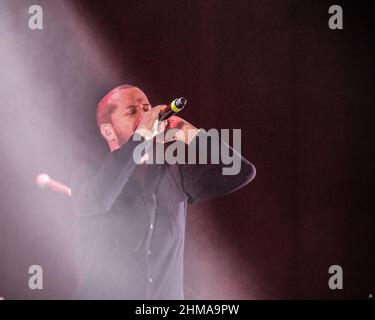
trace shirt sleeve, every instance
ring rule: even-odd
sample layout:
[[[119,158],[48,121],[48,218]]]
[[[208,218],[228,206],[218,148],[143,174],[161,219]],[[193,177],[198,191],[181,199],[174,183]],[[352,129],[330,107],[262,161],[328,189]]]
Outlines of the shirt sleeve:
[[[192,145],[196,150],[197,155],[201,152],[207,152],[207,164],[184,164],[176,166],[178,169],[178,180],[181,187],[187,195],[189,204],[196,203],[203,200],[218,197],[235,191],[241,188],[253,180],[256,174],[255,166],[227,144],[216,137],[208,134],[200,130],[187,149]],[[225,147],[232,155],[233,162],[241,166],[237,174],[223,174],[223,169],[230,166],[223,163],[220,153]],[[199,148],[199,139],[207,139],[207,147],[205,151]],[[219,160],[217,164],[212,164],[214,155]]]
[[[122,147],[108,154],[100,165],[96,166],[82,165],[78,167],[71,180],[72,198],[74,209],[78,216],[88,216],[108,212],[120,194],[123,188],[137,165],[137,163],[133,157],[134,149],[142,143],[146,152],[151,145],[153,140],[146,141],[139,136],[134,140],[132,136]]]

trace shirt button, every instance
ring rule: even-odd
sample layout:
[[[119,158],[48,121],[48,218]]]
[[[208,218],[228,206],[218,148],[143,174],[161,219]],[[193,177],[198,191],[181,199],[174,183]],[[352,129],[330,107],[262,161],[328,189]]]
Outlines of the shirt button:
[[[148,251],[148,255],[151,255],[151,251]]]
[[[153,224],[152,225],[151,223],[150,228],[153,229]]]
[[[151,282],[153,281],[151,277],[149,279],[149,283],[153,283]]]

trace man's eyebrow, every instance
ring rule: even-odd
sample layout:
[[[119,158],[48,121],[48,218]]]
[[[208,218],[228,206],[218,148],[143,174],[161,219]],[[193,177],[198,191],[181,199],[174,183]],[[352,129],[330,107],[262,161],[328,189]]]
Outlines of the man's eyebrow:
[[[129,105],[125,107],[125,109],[132,108],[136,107],[136,105]],[[145,101],[143,101],[145,102],[141,104],[143,105],[150,105],[150,103]]]
[[[144,97],[141,97],[137,99],[137,102],[142,102],[142,104],[150,104],[147,100],[146,101]]]

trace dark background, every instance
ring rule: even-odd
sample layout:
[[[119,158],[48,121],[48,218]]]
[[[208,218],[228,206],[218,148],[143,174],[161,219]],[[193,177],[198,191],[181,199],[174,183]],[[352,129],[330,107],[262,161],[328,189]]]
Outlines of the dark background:
[[[0,64],[5,68],[15,59],[23,66],[0,77],[3,123],[0,129],[3,164],[0,168],[0,295],[10,299],[70,298],[74,291],[74,228],[69,198],[36,189],[32,182],[36,174],[44,171],[67,184],[74,167],[84,158],[95,158],[104,154],[106,146],[99,136],[95,121],[95,107],[101,97],[117,84],[132,83],[143,89],[153,104],[165,103],[176,97],[187,96],[190,105],[181,116],[200,128],[242,128],[242,154],[257,167],[257,176],[251,184],[232,195],[189,207],[185,256],[185,294],[187,299],[367,299],[370,293],[375,294],[374,221],[372,195],[374,187],[373,127],[373,77],[374,57],[370,2],[269,0],[205,1],[88,1],[4,1],[10,20],[6,30],[19,57],[10,54],[4,41]],[[27,268],[32,264],[41,264],[45,272],[45,290],[38,292],[27,289]],[[27,30],[27,6],[40,3],[44,7],[44,31]],[[334,4],[342,5],[344,13],[344,30],[328,29],[328,7]],[[328,268],[336,263],[343,268],[344,289],[332,291],[328,286]],[[29,77],[37,82],[23,81],[25,68],[30,68]],[[26,94],[30,98],[27,104],[14,98]],[[13,82],[8,79],[13,74],[19,74]]]

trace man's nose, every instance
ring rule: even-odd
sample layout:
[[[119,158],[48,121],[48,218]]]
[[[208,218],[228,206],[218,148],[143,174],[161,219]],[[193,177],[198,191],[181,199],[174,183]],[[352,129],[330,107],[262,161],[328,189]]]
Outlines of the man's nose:
[[[135,105],[137,106],[137,110],[145,112],[146,111],[143,105],[139,104]]]

